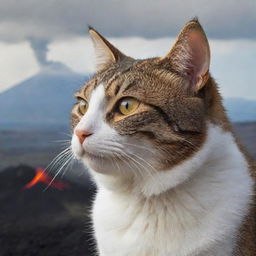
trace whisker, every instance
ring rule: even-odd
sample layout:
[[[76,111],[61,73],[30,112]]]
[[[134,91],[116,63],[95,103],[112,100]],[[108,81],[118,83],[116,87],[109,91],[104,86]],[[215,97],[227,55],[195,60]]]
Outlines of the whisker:
[[[123,154],[133,162],[137,164],[137,166],[140,165],[145,171],[146,169],[146,167],[141,163],[132,158],[132,157],[125,152],[123,150],[122,154]],[[143,174],[142,176],[141,171],[139,167],[138,169],[140,174],[143,178]]]
[[[173,135],[174,137],[178,139],[179,143],[184,142],[188,144],[189,147],[189,145],[193,147],[191,148],[194,149],[198,150],[199,149],[197,145],[194,144],[190,141],[182,137],[175,135]]]
[[[58,159],[62,157],[62,155],[69,151],[70,149],[70,147],[67,148],[62,151],[55,157],[53,159],[46,167],[44,170],[44,172],[46,172],[52,164],[56,161],[58,161]]]
[[[58,171],[56,173],[49,184],[48,185],[44,190],[45,191],[50,187],[53,182],[59,174],[61,171],[66,165],[71,159],[72,161],[72,156],[68,156],[70,157],[66,157],[68,158]]]
[[[72,137],[72,133],[71,132],[69,133],[61,132],[60,134],[67,136],[71,138]]]
[[[152,175],[155,171],[156,173],[157,171],[152,165],[142,158],[130,152],[128,153],[135,157],[139,160],[140,160],[149,166],[153,172],[153,173],[151,172],[148,173],[150,174]]]
[[[70,144],[71,143],[70,140],[54,140],[51,142],[58,143],[65,143]]]
[[[129,143],[122,143],[122,144],[135,147],[140,149],[144,149],[154,154],[156,153],[154,152],[148,148],[143,146]]]
[[[66,157],[72,152],[69,150],[68,151],[63,153],[63,154],[58,156],[55,160],[53,160],[50,164],[45,170],[48,170],[50,172],[57,166],[55,165],[61,164],[65,158]]]
[[[130,159],[129,157],[121,155],[118,156],[121,158],[121,161],[128,165],[130,169],[135,175],[137,178],[139,172],[140,177],[141,175],[142,177],[141,171],[137,163],[134,163],[132,160],[131,162],[129,161]],[[137,169],[138,173],[134,170],[134,168]],[[134,167],[131,166],[132,163]]]
[[[75,159],[72,151],[71,150],[71,155],[70,156],[72,157],[70,162],[68,163],[66,167],[62,173],[61,178],[63,178],[68,170],[73,168],[74,161]]]

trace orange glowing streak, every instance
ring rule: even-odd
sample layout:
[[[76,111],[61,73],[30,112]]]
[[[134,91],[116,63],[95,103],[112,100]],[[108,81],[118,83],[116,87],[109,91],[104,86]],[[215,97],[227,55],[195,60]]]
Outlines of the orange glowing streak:
[[[44,171],[45,170],[41,168],[37,168],[36,171],[34,178],[28,183],[23,187],[27,189],[32,187],[39,183],[44,183],[45,185],[53,187],[59,190],[62,190],[70,186],[67,185],[69,184],[66,184],[60,181],[53,181],[53,178]]]

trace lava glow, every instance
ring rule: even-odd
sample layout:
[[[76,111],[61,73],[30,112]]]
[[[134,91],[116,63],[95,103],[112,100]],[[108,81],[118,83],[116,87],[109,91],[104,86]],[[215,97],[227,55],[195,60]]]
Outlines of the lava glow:
[[[34,178],[28,183],[23,187],[27,189],[32,187],[39,183],[42,183],[48,186],[55,188],[59,190],[62,190],[68,187],[68,184],[66,184],[60,181],[53,180],[53,177],[46,173],[44,169],[40,168],[37,168],[35,174]]]

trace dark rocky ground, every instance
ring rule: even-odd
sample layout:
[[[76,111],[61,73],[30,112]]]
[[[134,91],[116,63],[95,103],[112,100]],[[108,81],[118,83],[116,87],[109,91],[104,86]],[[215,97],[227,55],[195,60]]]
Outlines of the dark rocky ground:
[[[75,165],[74,168],[68,168],[62,180],[69,184],[69,188],[61,191],[51,188],[45,191],[45,185],[40,184],[35,186],[30,189],[24,189],[23,186],[33,178],[35,170],[34,167],[46,167],[49,163],[61,150],[61,145],[55,141],[70,138],[60,129],[55,130],[46,130],[0,131],[0,248],[0,256],[81,256],[90,256],[95,255],[94,250],[94,242],[91,233],[89,213],[91,199],[95,190],[88,178],[86,172],[80,165]],[[256,160],[256,123],[239,123],[234,126],[235,132],[251,156]]]
[[[24,189],[24,185],[32,179],[35,172],[33,168],[26,166],[21,166],[14,168],[8,168],[0,173],[0,203],[1,207],[0,214],[0,256],[64,256],[68,255],[85,256],[93,255],[94,248],[94,242],[91,236],[91,228],[89,216],[89,209],[92,196],[95,191],[93,187],[84,187],[64,180],[65,183],[69,184],[69,188],[62,191],[51,188],[45,189],[45,185],[39,184],[29,189]]]

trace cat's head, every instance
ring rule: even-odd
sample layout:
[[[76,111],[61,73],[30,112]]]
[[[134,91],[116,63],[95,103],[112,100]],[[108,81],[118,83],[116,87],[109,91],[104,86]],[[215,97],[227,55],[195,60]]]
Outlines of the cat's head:
[[[154,172],[170,170],[185,161],[202,147],[207,133],[207,121],[225,123],[225,116],[215,84],[209,74],[210,56],[209,45],[205,33],[197,20],[192,20],[184,26],[171,50],[163,57],[138,60],[126,56],[91,27],[89,31],[94,44],[97,60],[97,71],[95,76],[76,93],[77,101],[72,110],[72,123],[73,129],[72,148],[75,155],[82,160],[92,169],[97,172],[108,174],[132,175],[137,176],[150,175]]]

